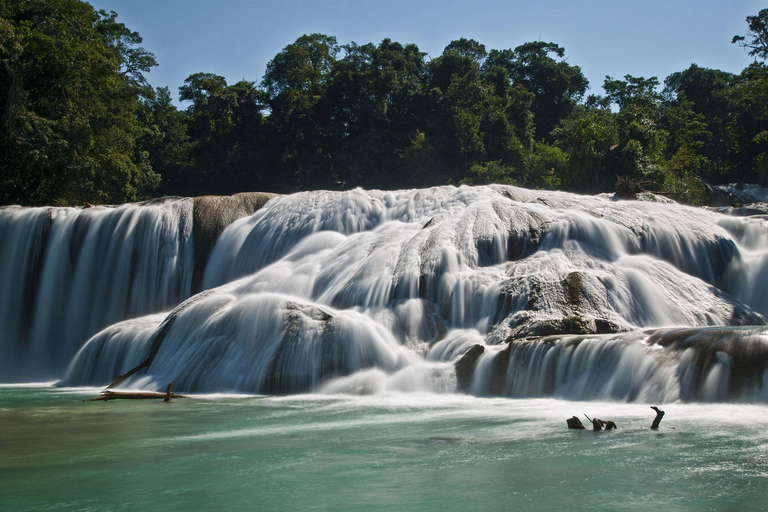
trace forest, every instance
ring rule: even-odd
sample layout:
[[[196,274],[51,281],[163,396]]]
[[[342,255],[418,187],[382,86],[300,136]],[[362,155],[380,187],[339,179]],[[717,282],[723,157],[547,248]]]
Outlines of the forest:
[[[190,75],[178,89],[178,99],[186,108],[176,108],[169,87],[151,88],[145,76],[158,61],[141,46],[141,36],[118,21],[117,13],[100,11],[80,0],[0,0],[0,204],[43,205],[113,204],[166,195],[192,196],[257,191],[288,193],[300,190],[401,189],[448,184],[506,183],[532,188],[594,193],[616,190],[617,184],[664,193],[691,205],[705,202],[704,183],[750,182],[768,184],[768,8],[746,18],[745,33],[722,43],[742,46],[755,60],[738,75],[692,65],[665,78],[633,76],[604,78],[604,95],[587,94],[590,85],[578,65],[567,62],[566,49],[553,42],[534,41],[509,49],[488,49],[479,41],[461,38],[448,43],[441,55],[430,58],[415,45],[385,39],[379,43],[339,43],[334,36],[307,33],[288,45],[269,62],[261,80],[228,84],[224,77],[204,71]]]

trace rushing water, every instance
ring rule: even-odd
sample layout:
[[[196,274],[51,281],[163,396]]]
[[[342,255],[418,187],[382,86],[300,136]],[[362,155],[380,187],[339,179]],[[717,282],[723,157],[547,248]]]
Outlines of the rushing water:
[[[117,208],[96,207],[87,209],[0,207],[0,382],[60,376],[71,358],[90,336],[117,321],[168,309],[188,297],[192,272],[191,222],[192,201],[188,199],[170,199],[139,205],[124,205]]]
[[[768,224],[762,219],[736,218],[671,203],[654,203],[500,187],[443,188],[385,193],[376,191],[310,192],[272,199],[254,215],[237,221],[224,231],[211,253],[202,282],[206,291],[189,299],[167,316],[114,325],[95,336],[70,365],[65,383],[97,386],[145,361],[146,370],[133,375],[124,385],[159,389],[172,380],[181,390],[199,392],[292,393],[316,390],[369,394],[387,390],[446,392],[465,389],[477,395],[558,396],[574,399],[615,399],[632,401],[725,400],[765,401],[768,373],[767,294],[762,284],[768,276]],[[454,365],[472,346],[485,348],[468,387],[455,377]],[[584,339],[563,338],[521,341],[525,336],[567,332],[605,332],[630,331]]]
[[[287,397],[212,396],[162,401],[80,402],[98,390],[0,387],[0,503],[3,510],[23,511],[52,510],[334,510],[632,510],[763,510],[768,492],[768,411],[764,406],[727,404],[669,404],[659,431],[648,430],[653,414],[646,405],[608,402],[578,402],[549,399],[509,399],[417,393],[370,396],[302,395]],[[609,432],[567,431],[564,418],[585,413],[616,421],[619,430]]]
[[[203,202],[175,198],[117,208],[67,209],[0,208],[0,289],[0,382],[31,380],[41,375],[63,379],[62,385],[105,385],[127,371],[122,387],[162,389],[170,382],[182,392],[303,393],[469,392],[477,396],[560,397],[574,400],[671,401],[768,401],[768,292],[768,222],[762,218],[738,218],[670,202],[628,201],[498,186],[395,191],[310,192],[259,199],[243,211],[244,218],[220,213],[222,200]],[[208,240],[190,219],[220,226]],[[202,292],[191,296],[193,268]]]
[[[768,221],[761,217],[733,217],[667,202],[657,203],[490,186],[400,191],[307,192],[290,196],[207,200],[173,199],[114,208],[0,208],[0,382],[28,382],[41,376],[59,380],[47,385],[0,384],[0,510],[564,510],[762,510],[768,490]],[[121,375],[121,388],[163,390],[168,383],[192,397],[172,401],[134,400],[82,403]],[[585,414],[617,422],[617,432],[568,431],[564,419]],[[654,403],[667,413],[658,432],[650,430]]]

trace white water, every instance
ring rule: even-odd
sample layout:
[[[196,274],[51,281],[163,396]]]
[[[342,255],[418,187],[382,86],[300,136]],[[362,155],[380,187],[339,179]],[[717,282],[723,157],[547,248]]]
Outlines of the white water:
[[[0,209],[0,381],[23,380],[60,376],[72,357],[90,336],[114,322],[168,309],[189,296],[192,268],[192,201],[187,198],[139,205],[124,205],[117,208],[96,207],[87,209],[61,208],[27,208],[9,207]]]
[[[494,391],[492,366],[512,337],[534,334],[571,316],[588,326],[609,325],[629,332],[650,328],[765,325],[768,301],[763,283],[768,272],[768,225],[764,220],[737,218],[675,204],[629,201],[491,186],[400,191],[309,192],[276,198],[252,216],[235,222],[222,234],[208,262],[203,281],[208,291],[192,299],[169,317],[167,328],[134,337],[144,358],[157,337],[159,350],[147,373],[140,372],[124,385],[160,388],[172,380],[175,389],[202,392],[288,393],[313,390],[332,393],[370,393],[424,390],[446,393],[457,389],[454,363],[473,345],[486,345],[486,353],[478,360],[470,392],[481,395]],[[762,326],[738,329],[677,331],[668,329],[592,338],[573,343],[568,337],[520,345],[509,359],[500,393],[510,396],[559,396],[571,399],[671,400],[768,400],[763,383],[767,361],[760,354],[751,366],[743,363],[744,346],[761,354],[768,341]],[[116,368],[114,351],[126,351],[125,341],[112,341],[114,330],[103,331],[91,341],[100,350],[83,349],[71,368],[65,382],[98,385],[93,368]],[[729,345],[710,350],[724,338]],[[736,371],[729,366],[732,359],[740,361]]]
[[[498,374],[493,374],[493,359],[501,357],[501,351],[487,353],[479,364],[472,391],[477,395],[488,394],[492,380],[499,379],[502,396],[523,397],[553,396],[575,400],[608,399],[612,400],[667,403],[682,399],[688,401],[768,401],[768,369],[768,327],[738,327],[732,328],[674,329],[654,329],[622,334],[554,337],[512,344],[508,353],[508,362]]]
[[[275,198],[252,216],[235,221],[218,239],[203,275],[204,292],[187,300],[192,270],[191,199],[90,210],[0,208],[0,336],[0,381],[29,380],[66,373],[65,383],[102,386],[152,355],[151,364],[123,384],[130,387],[161,388],[173,381],[175,390],[200,392],[285,393],[316,391],[328,393],[453,392],[461,386],[454,366],[472,345],[484,346],[466,390],[477,395],[535,396],[636,401],[713,400],[768,401],[765,390],[768,296],[763,284],[768,276],[768,222],[755,218],[737,218],[667,202],[615,201],[611,198],[490,186],[398,191],[307,192]],[[574,328],[590,330],[624,330],[627,334],[518,341],[507,351],[510,340]],[[177,307],[172,313],[143,315]]]
[[[745,203],[752,203],[759,202],[768,203],[768,189],[757,185],[743,184],[736,184],[732,184],[721,186],[719,188],[734,195]]]

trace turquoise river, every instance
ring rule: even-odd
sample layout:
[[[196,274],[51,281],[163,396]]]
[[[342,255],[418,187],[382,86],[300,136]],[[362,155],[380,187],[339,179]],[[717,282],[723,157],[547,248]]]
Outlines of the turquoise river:
[[[164,402],[154,400],[83,403],[82,399],[98,394],[98,389],[6,385],[0,389],[0,508],[4,511],[70,510],[262,510],[559,510],[765,510],[768,487],[768,408],[761,405],[667,403],[665,418],[657,432],[647,428],[654,415],[645,403],[577,402],[552,399],[513,399],[412,393],[370,396],[300,395],[285,397],[210,395]],[[585,413],[616,421],[619,428],[614,432],[568,431],[564,418]]]

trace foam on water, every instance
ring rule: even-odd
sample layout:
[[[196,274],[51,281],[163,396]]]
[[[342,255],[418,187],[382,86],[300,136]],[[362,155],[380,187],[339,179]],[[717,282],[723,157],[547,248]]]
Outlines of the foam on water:
[[[158,316],[135,324],[119,324],[95,336],[72,363],[65,382],[93,384],[140,356],[152,358],[149,368],[124,384],[161,388],[171,380],[178,391],[267,393],[324,392],[386,393],[392,390],[450,392],[458,389],[454,366],[474,344],[486,347],[474,365],[469,392],[531,396],[561,395],[572,399],[667,400],[766,400],[762,382],[765,363],[729,365],[742,346],[763,346],[768,300],[761,284],[768,271],[768,224],[763,220],[738,218],[667,202],[627,201],[497,186],[397,191],[308,192],[274,198],[252,216],[235,221],[221,235],[208,260],[201,285],[207,290],[183,303],[160,324]],[[525,345],[513,340],[572,329],[584,332],[626,331],[643,333],[650,328],[668,328],[660,336],[674,336],[673,327],[751,326],[747,334],[725,335],[733,345],[710,357],[708,346],[718,344],[713,331],[698,330],[707,341],[694,344],[691,355],[671,344],[648,342],[648,333],[574,341],[567,337]],[[502,372],[498,367],[510,346],[516,352]],[[687,356],[694,371],[682,371]],[[503,386],[492,375],[506,374]]]

